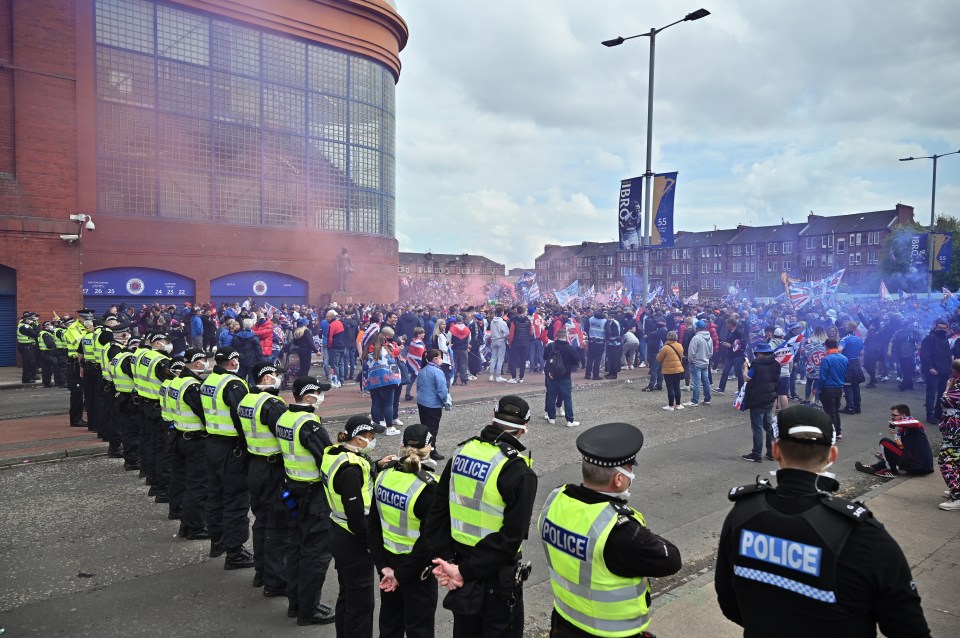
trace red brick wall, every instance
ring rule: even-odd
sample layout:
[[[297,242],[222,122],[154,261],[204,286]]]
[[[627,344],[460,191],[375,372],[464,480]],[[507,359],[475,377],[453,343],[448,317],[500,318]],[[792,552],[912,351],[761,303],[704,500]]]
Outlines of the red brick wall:
[[[13,86],[13,70],[0,70],[0,172],[13,173],[15,165],[14,158],[14,137],[13,114],[14,97]],[[12,0],[0,0],[0,63],[8,65],[12,63]]]

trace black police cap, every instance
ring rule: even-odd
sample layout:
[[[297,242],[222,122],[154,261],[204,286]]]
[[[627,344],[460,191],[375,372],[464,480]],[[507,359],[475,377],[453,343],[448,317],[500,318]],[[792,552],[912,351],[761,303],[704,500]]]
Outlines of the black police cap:
[[[301,397],[312,392],[325,392],[330,390],[332,386],[328,383],[322,381],[318,378],[313,376],[300,376],[294,382],[292,388],[293,393],[295,397]]]
[[[518,396],[512,395],[502,397],[499,401],[497,408],[494,413],[494,422],[501,425],[511,428],[518,427],[524,429],[531,416],[529,405],[525,400]]]
[[[233,348],[227,347],[218,350],[215,355],[215,361],[218,363],[224,363],[235,359],[239,360],[240,356],[239,352]]]
[[[582,456],[584,461],[603,467],[615,467],[634,463],[636,455],[643,445],[644,439],[642,432],[635,426],[630,424],[617,422],[598,425],[585,431],[579,435],[576,441],[576,445]]]
[[[823,411],[807,406],[791,406],[781,411],[773,426],[773,434],[775,438],[810,445],[834,445],[836,441],[834,428],[830,417]]]
[[[251,368],[251,378],[259,380],[261,378],[266,374],[278,375],[284,373],[286,369],[274,365],[272,362],[267,361],[263,362],[259,362]]]
[[[372,422],[369,416],[364,414],[359,414],[349,417],[344,427],[345,432],[348,440],[356,437],[364,432],[370,431],[376,434],[383,434],[387,429],[381,424]]]

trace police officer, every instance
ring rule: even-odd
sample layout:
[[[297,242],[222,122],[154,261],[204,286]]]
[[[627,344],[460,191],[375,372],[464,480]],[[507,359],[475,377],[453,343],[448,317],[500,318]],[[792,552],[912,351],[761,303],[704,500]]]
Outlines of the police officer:
[[[333,444],[315,411],[323,401],[325,392],[330,390],[331,385],[311,376],[300,376],[292,385],[294,401],[278,419],[274,432],[281,448],[287,487],[297,505],[296,517],[291,517],[286,557],[288,606],[287,617],[296,617],[298,625],[330,624],[335,620],[334,610],[319,602],[331,556],[328,547],[330,523],[330,509],[323,492],[319,467],[325,450]]]
[[[37,339],[41,366],[43,387],[49,388],[54,387],[55,374],[57,370],[57,342],[53,327],[53,323],[48,321],[44,323]]]
[[[160,401],[163,382],[168,378],[170,342],[166,333],[157,332],[151,334],[141,343],[142,347],[136,361],[134,372],[135,390],[140,400],[141,426],[140,461],[141,469],[150,488],[147,495],[156,497],[156,503],[168,503],[169,457],[161,443],[165,426],[162,418]]]
[[[136,358],[135,354],[141,343],[140,339],[132,338],[126,341],[125,347],[114,355],[109,364],[110,373],[115,389],[114,404],[119,426],[122,453],[125,471],[140,471],[140,459],[139,455],[141,420],[139,407],[135,402],[140,401],[135,392],[135,385],[133,369]]]
[[[202,381],[206,375],[207,355],[202,350],[190,349],[183,356],[183,367],[177,377],[170,382],[166,395],[167,408],[174,426],[174,431],[170,447],[171,471],[169,492],[170,500],[170,514],[176,514],[181,521],[178,536],[191,540],[205,540],[211,538],[204,523],[207,468],[204,447],[206,436],[205,421],[200,392]]]
[[[435,496],[438,477],[432,470],[436,465],[430,458],[433,438],[426,425],[415,424],[405,427],[399,458],[389,463],[378,476],[375,483],[376,516],[370,516],[370,549],[380,574],[381,602],[379,620],[379,636],[383,638],[434,638],[435,612],[438,598],[436,581],[431,571],[431,557],[428,539],[421,531]]]
[[[500,398],[491,424],[474,437],[461,444],[443,471],[438,486],[439,498],[435,499],[426,530],[433,545],[434,573],[440,584],[452,591],[444,603],[453,608],[455,637],[500,635],[506,638],[519,638],[523,633],[523,606],[522,583],[529,574],[529,563],[521,563],[521,544],[527,533],[532,515],[538,480],[531,468],[532,460],[519,454],[526,449],[519,440],[526,431],[531,416],[527,401],[515,395]]]
[[[228,570],[254,567],[253,556],[244,545],[249,537],[249,493],[247,488],[246,445],[237,410],[242,399],[248,392],[247,382],[238,375],[241,354],[232,348],[224,348],[216,353],[214,369],[200,387],[201,400],[204,410],[208,437],[204,447],[208,470],[208,487],[205,518],[211,537],[210,558],[227,553],[223,568]]]
[[[336,634],[338,638],[349,637],[371,638],[373,633],[374,587],[374,564],[368,543],[367,519],[371,511],[373,495],[374,463],[368,455],[376,448],[376,435],[387,431],[380,423],[374,424],[368,415],[355,415],[348,418],[343,431],[337,435],[339,444],[327,448],[322,459],[321,476],[331,513],[330,549],[335,560],[339,589],[336,605]],[[380,468],[395,457],[391,455],[376,463]]]
[[[101,339],[109,336],[109,341],[101,346],[99,351],[100,361],[100,368],[103,379],[103,406],[102,413],[104,424],[104,437],[108,443],[108,458],[124,458],[122,450],[122,417],[119,411],[118,393],[112,374],[111,363],[120,353],[124,352],[125,345],[131,335],[125,328],[115,332],[106,332],[101,335]],[[125,379],[120,381],[125,384]]]
[[[286,403],[278,396],[284,370],[268,362],[261,362],[253,365],[250,374],[255,383],[241,401],[237,411],[249,454],[247,481],[250,497],[251,510],[255,517],[252,528],[254,567],[254,587],[264,586],[263,594],[267,597],[287,596],[286,579],[284,568],[284,553],[286,549],[289,515],[280,496],[285,476],[280,446],[274,434],[277,421],[286,410]]]
[[[82,385],[81,366],[81,342],[87,331],[84,321],[84,316],[92,316],[93,311],[84,308],[77,311],[78,319],[74,320],[67,314],[62,320],[67,327],[64,331],[63,338],[66,354],[66,380],[70,395],[69,422],[71,427],[86,427],[88,423],[83,419],[84,411],[84,394]]]
[[[606,342],[606,334],[605,329],[607,321],[605,310],[598,308],[587,320],[584,327],[587,331],[587,351],[586,356],[585,379],[600,380],[600,363],[603,358]]]
[[[93,355],[92,365],[93,375],[93,394],[95,421],[99,438],[105,441],[109,440],[111,427],[111,417],[110,413],[112,406],[108,400],[109,388],[109,371],[104,369],[104,364],[108,365],[109,361],[107,352],[113,340],[113,328],[117,326],[118,321],[115,315],[108,315],[104,317],[103,324],[94,328],[92,345]]]
[[[155,502],[159,503],[168,504],[168,520],[180,520],[179,504],[174,504],[170,496],[170,486],[172,482],[172,449],[177,431],[175,426],[176,416],[175,410],[176,402],[171,400],[170,395],[174,383],[186,366],[183,355],[177,355],[172,357],[171,361],[166,371],[167,375],[161,384],[159,404],[160,408],[160,427],[155,454],[155,484],[157,491]],[[160,488],[165,485],[165,489]]]
[[[623,318],[623,313],[619,312],[610,316],[604,326],[605,344],[605,358],[606,370],[605,379],[616,379],[620,370],[622,353],[623,349],[622,344],[622,326],[616,315],[621,319]]]
[[[832,496],[840,484],[824,472],[837,460],[836,434],[828,414],[807,406],[793,406],[779,412],[772,455],[779,464],[776,489],[766,480],[732,489],[728,496],[735,503],[722,528],[715,577],[719,606],[727,618],[744,627],[744,635],[790,637],[824,636],[852,638],[876,636],[877,624],[885,636],[926,637],[930,635],[908,564],[899,546],[865,506]]]
[[[567,484],[556,489],[546,499],[538,524],[554,595],[554,606],[551,619],[551,636],[555,638],[580,638],[586,636],[649,636],[651,593],[648,578],[672,575],[681,569],[681,557],[677,547],[649,530],[642,515],[627,504],[635,474],[636,456],[643,443],[643,434],[635,426],[624,423],[607,423],[587,430],[576,439],[576,446],[582,457],[582,485]]]
[[[36,326],[37,314],[26,310],[17,325],[17,348],[22,360],[22,383],[31,384],[36,381],[37,371],[37,340],[39,335]]]
[[[82,336],[78,350],[82,373],[82,385],[84,400],[84,404],[87,416],[87,430],[99,433],[100,427],[98,420],[99,415],[96,405],[96,396],[99,374],[95,367],[96,363],[94,348],[96,327],[91,312],[89,316],[82,317],[83,325],[86,330],[85,334]]]
[[[67,344],[65,338],[66,328],[70,325],[69,314],[63,318],[59,318],[55,321],[53,330],[55,341],[55,347],[54,354],[56,361],[56,365],[54,371],[54,381],[57,388],[68,388],[66,379],[67,361]]]

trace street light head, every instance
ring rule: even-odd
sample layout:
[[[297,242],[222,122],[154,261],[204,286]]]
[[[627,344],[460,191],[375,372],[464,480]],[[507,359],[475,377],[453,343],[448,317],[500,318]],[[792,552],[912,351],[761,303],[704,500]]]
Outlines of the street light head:
[[[692,21],[700,19],[710,15],[710,11],[702,8],[690,13],[685,16],[684,21]]]
[[[602,44],[607,47],[613,47],[621,45],[626,40],[622,37],[616,37],[618,38],[603,41]]]
[[[902,162],[905,161],[911,161],[917,158],[911,157],[901,158],[898,160]]]

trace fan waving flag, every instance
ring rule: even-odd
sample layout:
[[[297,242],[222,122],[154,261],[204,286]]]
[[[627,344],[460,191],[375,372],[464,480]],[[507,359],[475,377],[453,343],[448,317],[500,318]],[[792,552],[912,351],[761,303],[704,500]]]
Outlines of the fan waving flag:
[[[882,302],[889,301],[891,297],[887,288],[884,281],[881,279],[880,286],[880,297]]]

